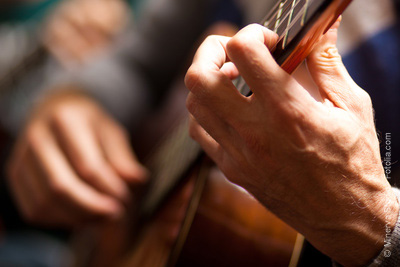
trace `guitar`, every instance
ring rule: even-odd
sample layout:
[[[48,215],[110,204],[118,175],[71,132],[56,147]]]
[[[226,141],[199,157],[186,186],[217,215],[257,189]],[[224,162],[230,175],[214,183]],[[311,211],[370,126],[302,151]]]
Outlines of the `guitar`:
[[[112,266],[139,266],[143,267],[178,266],[296,266],[300,257],[302,245],[304,238],[272,214],[243,189],[227,181],[204,154],[198,144],[191,140],[187,131],[187,124],[183,123],[179,128],[172,133],[156,152],[152,154],[146,164],[152,172],[151,183],[142,199],[136,213],[140,219],[127,222],[131,234],[125,233],[125,239],[135,240],[128,244],[121,258],[113,262]],[[278,34],[279,38],[271,53],[280,66],[289,73],[293,72],[312,50],[321,37],[333,24],[352,0],[283,0],[277,2],[275,6],[261,23]],[[244,95],[252,94],[243,79],[239,78],[236,82],[237,89]],[[94,266],[111,266],[107,260],[96,260]],[[115,227],[109,229],[109,237],[115,235],[117,231]]]

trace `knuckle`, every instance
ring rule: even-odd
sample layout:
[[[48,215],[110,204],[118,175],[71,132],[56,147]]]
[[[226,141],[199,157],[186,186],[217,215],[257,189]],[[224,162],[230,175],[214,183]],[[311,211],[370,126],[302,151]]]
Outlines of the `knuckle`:
[[[354,109],[362,114],[368,113],[369,114],[371,113],[373,109],[372,100],[370,96],[366,91],[361,88],[357,87],[357,88],[354,95],[355,95]]]
[[[360,89],[359,97],[364,106],[369,107],[373,108],[372,107],[372,100],[369,94],[364,90]]]
[[[195,65],[192,65],[187,72],[186,76],[185,77],[185,84],[188,89],[193,93],[197,95],[203,93],[206,86],[206,79],[207,75],[205,74],[203,69],[199,66]]]
[[[336,63],[342,61],[342,59],[336,46],[332,45],[325,48],[320,55],[321,63],[325,63],[329,66],[336,66]]]
[[[227,44],[226,50],[227,49],[229,55],[236,56],[241,56],[246,55],[249,51],[251,47],[251,43],[250,43],[244,38],[240,38],[240,36],[235,36],[230,39],[230,40]]]
[[[205,38],[205,39],[204,43],[208,43],[217,44],[219,43],[220,36],[213,34],[210,35]]]

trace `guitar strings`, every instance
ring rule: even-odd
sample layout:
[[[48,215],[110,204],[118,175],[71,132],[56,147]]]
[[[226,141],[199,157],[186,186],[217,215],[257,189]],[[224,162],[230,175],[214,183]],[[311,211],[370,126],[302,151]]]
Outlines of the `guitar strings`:
[[[302,0],[296,2],[295,1],[297,0],[293,0],[292,3],[294,2],[296,3],[294,4],[291,9],[291,12],[287,12],[284,17],[280,19],[280,23],[274,27],[277,29],[279,29],[281,25],[285,22],[287,17],[292,14],[293,10],[294,11],[298,4],[302,2]],[[305,9],[306,11],[308,7],[307,6],[309,5],[302,7],[297,15],[296,14],[295,21],[296,19],[298,14],[301,14],[304,10]],[[287,28],[285,28],[290,30],[291,26],[293,26],[293,24],[288,24]],[[279,36],[280,38],[285,32],[285,31],[281,34],[275,31]],[[268,26],[263,25],[266,27],[271,30],[273,29],[269,28],[270,25]],[[267,23],[270,24],[270,22]],[[262,23],[261,23],[262,25],[264,24]]]
[[[278,19],[282,19],[282,18],[280,15],[278,18],[278,13],[281,11],[283,13],[285,13],[285,18],[284,16],[283,20],[285,20],[288,14],[286,12],[292,5],[296,0],[292,0],[288,3],[288,2],[288,0],[284,1],[278,1],[269,14],[262,20],[261,24],[268,28],[270,28],[271,24],[273,18],[277,18],[275,21],[275,23]],[[287,4],[287,3],[289,4],[283,10],[283,7]],[[283,5],[282,6],[282,7],[279,6]],[[278,28],[280,26],[279,24]]]
[[[303,16],[302,13],[308,7],[304,6],[303,6],[300,11],[295,17],[288,27],[286,27],[285,31],[281,34],[276,43],[272,49],[273,50],[275,50],[277,46],[282,40],[289,32],[292,28],[294,24],[296,24],[299,20]],[[311,4],[316,0],[310,0]]]
[[[299,11],[297,15],[296,13],[295,20],[299,14],[303,14],[303,12],[307,10],[310,4],[308,2],[310,1],[306,1],[307,5],[303,5]],[[282,18],[281,19],[280,23],[279,23],[278,27],[279,29],[284,22],[285,24],[285,22],[288,17],[292,12],[286,12],[285,16]],[[292,8],[289,9],[294,11],[299,4],[306,2],[303,0],[301,0],[297,2],[295,2],[296,0],[293,0],[292,3],[294,2],[296,3],[295,4]],[[270,25],[271,27],[270,22],[268,27],[266,26],[268,28],[271,30],[271,28],[269,28]],[[281,34],[277,33],[280,37],[284,32]],[[311,0],[311,5],[314,1],[315,0]],[[285,10],[287,11],[287,9]]]
[[[277,18],[278,16],[279,11],[286,12],[290,5],[291,4],[287,5],[285,9],[282,9],[283,6],[285,6],[288,1],[289,0],[284,0],[286,1],[278,1],[268,14],[269,15],[265,16],[261,23],[262,24],[266,27],[270,28],[269,27],[271,26],[270,23],[273,18]],[[269,25],[265,25],[266,22]],[[295,0],[290,0],[293,1]],[[279,6],[281,6],[282,4],[282,7]]]
[[[241,94],[246,95],[251,91],[242,76],[238,76],[240,77],[238,78],[235,85],[237,89]],[[306,10],[308,9],[308,5],[306,5],[302,7],[300,11],[295,17],[293,21],[287,28],[285,32],[287,34],[289,30],[293,27],[294,24],[298,22],[299,19],[303,17],[302,13],[304,9]],[[275,50],[277,46],[284,36],[282,34],[271,50]],[[310,0],[312,1],[307,0],[307,2],[305,3],[309,4],[309,2],[314,3],[315,0]]]

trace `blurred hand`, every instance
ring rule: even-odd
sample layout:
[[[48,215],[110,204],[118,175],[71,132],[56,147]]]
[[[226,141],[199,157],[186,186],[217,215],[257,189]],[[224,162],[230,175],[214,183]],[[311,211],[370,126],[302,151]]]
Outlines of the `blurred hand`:
[[[268,50],[276,43],[277,36],[266,28],[256,25],[248,26],[232,38],[210,36],[199,49],[186,76],[186,84],[190,91],[187,101],[187,106],[192,115],[191,136],[198,141],[229,179],[245,188],[269,209],[305,236],[318,249],[340,263],[347,266],[366,264],[383,249],[386,231],[394,228],[399,210],[397,200],[385,176],[381,161],[370,96],[355,84],[347,72],[336,49],[337,24],[326,35],[307,60],[308,69],[319,90],[319,96],[315,98],[291,76],[278,66]],[[238,93],[231,80],[237,77],[239,72],[253,91],[253,95],[247,98]]]
[[[44,38],[46,46],[57,59],[63,64],[68,66],[72,64],[81,63],[90,58],[110,44],[112,40],[122,29],[127,22],[130,15],[129,8],[125,2],[121,0],[70,0],[60,5],[60,6],[50,18],[46,29]]]
[[[22,214],[29,222],[53,226],[77,226],[86,222],[104,219],[115,219],[122,216],[131,197],[129,186],[142,183],[146,178],[146,170],[137,161],[131,149],[127,135],[124,129],[110,117],[90,98],[78,92],[63,92],[50,96],[37,108],[20,137],[9,161],[8,172],[8,178],[11,189]]]

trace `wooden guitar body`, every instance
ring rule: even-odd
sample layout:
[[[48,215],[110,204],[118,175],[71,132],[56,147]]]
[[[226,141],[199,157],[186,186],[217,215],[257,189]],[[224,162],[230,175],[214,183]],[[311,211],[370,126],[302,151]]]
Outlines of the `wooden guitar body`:
[[[200,168],[196,169],[163,208],[155,219],[146,227],[142,237],[121,266],[254,266],[288,266],[294,251],[297,233],[271,213],[243,189],[227,181],[225,177],[215,167],[204,165]],[[298,249],[295,258],[300,254]]]
[[[177,266],[288,266],[294,249],[297,233],[271,213],[243,189],[229,182],[218,170],[213,168],[210,173],[205,183],[202,196],[184,246],[177,261]]]

